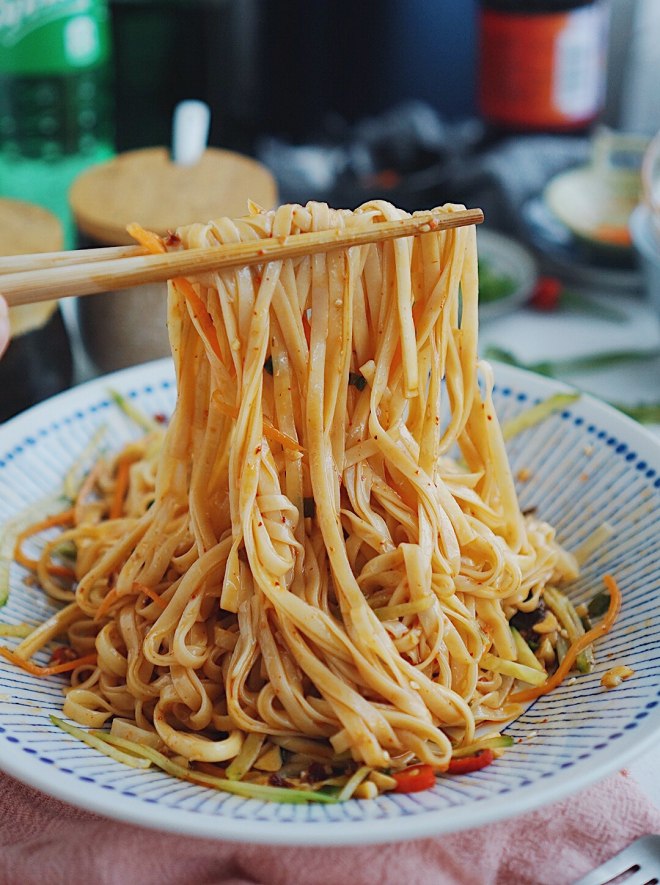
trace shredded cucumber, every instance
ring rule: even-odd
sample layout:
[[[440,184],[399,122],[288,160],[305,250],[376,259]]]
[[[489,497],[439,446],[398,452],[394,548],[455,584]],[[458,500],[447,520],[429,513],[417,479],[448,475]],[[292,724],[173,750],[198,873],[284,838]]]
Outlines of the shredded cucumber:
[[[474,742],[464,747],[453,750],[452,754],[452,758],[457,759],[472,756],[485,749],[502,749],[510,747],[514,744],[514,739],[508,735],[494,735]]]
[[[554,615],[561,626],[566,632],[568,639],[571,644],[584,635],[585,631],[582,622],[573,605],[567,597],[554,587],[548,586],[544,592],[544,598],[547,606]],[[584,673],[591,672],[594,662],[593,648],[589,646],[577,655],[576,662],[576,667],[579,672]]]
[[[92,733],[68,723],[52,715],[50,717],[51,722],[63,731],[93,748],[123,764],[134,768],[145,769],[150,767],[151,763],[147,758],[123,752],[104,739],[100,737],[98,733]]]
[[[146,432],[150,432],[160,428],[158,422],[132,404],[129,400],[120,393],[113,389],[109,389],[108,393],[111,398],[124,414],[132,420]]]
[[[558,393],[529,408],[502,424],[502,432],[505,440],[509,440],[521,432],[537,425],[555,413],[579,399],[580,392],[572,393]]]
[[[545,672],[542,665],[518,630],[514,627],[510,626],[516,647],[519,663],[540,671]]]
[[[374,608],[374,612],[379,620],[383,621],[388,620],[394,620],[409,615],[419,613],[426,610],[432,606],[434,599],[431,595],[423,598],[410,602],[376,608]]]
[[[0,624],[0,636],[4,637],[19,638],[23,639],[28,637],[35,630],[34,626],[25,623],[19,624],[4,624]]]
[[[126,756],[132,755],[140,757],[174,777],[248,798],[297,804],[309,802],[335,803],[337,799],[317,791],[277,787],[243,781],[232,781],[187,768],[175,762],[153,748],[126,740],[103,732],[95,731],[90,734],[101,742],[123,750]]]
[[[482,656],[480,664],[484,668],[501,674],[510,676],[523,682],[536,686],[542,685],[547,679],[547,674],[543,671],[537,669],[517,662],[501,659],[489,653]]]

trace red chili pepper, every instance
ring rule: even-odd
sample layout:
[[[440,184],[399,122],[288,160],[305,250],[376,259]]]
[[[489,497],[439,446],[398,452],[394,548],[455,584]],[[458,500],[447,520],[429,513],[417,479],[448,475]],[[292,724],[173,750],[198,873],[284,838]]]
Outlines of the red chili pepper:
[[[463,758],[453,759],[449,764],[447,771],[450,774],[465,774],[480,770],[493,762],[495,755],[491,749],[484,749],[474,755]]]
[[[430,788],[436,784],[435,772],[429,764],[422,764],[409,767],[391,775],[398,782],[393,792],[404,793],[409,793],[422,791]]]
[[[64,664],[76,659],[78,656],[77,652],[69,646],[58,646],[52,653],[49,663],[50,666]]]
[[[544,276],[539,278],[532,296],[531,301],[532,306],[539,310],[546,311],[555,311],[560,305],[560,301],[563,288],[562,284],[557,278]]]
[[[311,340],[311,324],[307,312],[303,312],[302,317],[302,322],[304,333],[309,347]]]
[[[156,422],[160,424],[166,424],[168,419],[167,420],[167,416],[163,413],[156,413],[153,417]]]

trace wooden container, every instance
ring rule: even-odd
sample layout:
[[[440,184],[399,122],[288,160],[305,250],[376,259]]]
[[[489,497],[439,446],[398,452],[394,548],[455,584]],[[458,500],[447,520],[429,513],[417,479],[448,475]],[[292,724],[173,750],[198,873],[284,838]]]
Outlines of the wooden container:
[[[37,303],[10,308],[9,314],[12,337],[7,352],[0,361],[0,422],[30,406],[68,387],[72,379],[72,359],[68,335],[56,301]],[[12,199],[0,199],[0,255],[6,256],[39,252],[60,251],[63,247],[63,232],[59,219],[39,206]]]
[[[70,202],[82,245],[94,246],[128,244],[134,242],[125,230],[128,224],[135,222],[162,235],[180,226],[226,216],[235,217],[247,214],[247,200],[251,199],[267,209],[276,204],[277,190],[273,177],[264,166],[249,158],[232,152],[209,147],[195,166],[180,166],[172,163],[166,148],[156,147],[124,153],[108,163],[90,168],[77,179],[70,192]],[[170,355],[166,325],[166,287],[164,283],[78,299],[78,317],[82,342],[96,370],[104,372]]]

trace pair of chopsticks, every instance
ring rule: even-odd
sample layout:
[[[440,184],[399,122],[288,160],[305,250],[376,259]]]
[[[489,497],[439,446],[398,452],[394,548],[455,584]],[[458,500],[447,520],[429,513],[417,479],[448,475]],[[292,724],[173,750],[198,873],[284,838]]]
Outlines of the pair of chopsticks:
[[[128,288],[148,283],[161,282],[175,277],[302,256],[381,241],[481,223],[484,214],[479,208],[452,212],[433,212],[419,213],[407,219],[375,223],[363,229],[332,230],[297,234],[279,238],[268,238],[208,248],[149,255],[142,246],[125,246],[28,255],[0,258],[0,292],[11,306],[71,296],[80,296]]]

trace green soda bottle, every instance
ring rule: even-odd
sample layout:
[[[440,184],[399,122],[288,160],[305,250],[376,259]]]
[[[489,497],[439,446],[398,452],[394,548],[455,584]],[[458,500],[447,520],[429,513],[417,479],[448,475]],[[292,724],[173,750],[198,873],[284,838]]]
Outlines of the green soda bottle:
[[[112,101],[111,96],[109,17],[106,0],[0,0],[0,196],[11,197],[38,204],[52,211],[63,223],[66,247],[73,247],[75,239],[67,198],[69,187],[78,174],[92,164],[106,160],[113,155]]]

